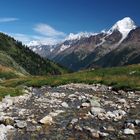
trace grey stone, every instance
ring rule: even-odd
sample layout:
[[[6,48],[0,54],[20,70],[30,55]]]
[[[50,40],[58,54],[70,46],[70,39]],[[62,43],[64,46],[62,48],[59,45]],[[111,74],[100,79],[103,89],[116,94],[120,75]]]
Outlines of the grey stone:
[[[90,103],[88,103],[84,102],[86,103],[82,103],[81,107],[86,108],[86,107],[90,107]]]
[[[135,124],[140,127],[140,120],[135,120]]]
[[[27,123],[24,121],[16,120],[16,122],[15,126],[21,129],[22,129],[26,127],[27,127]]]
[[[53,118],[49,115],[47,116],[46,116],[39,121],[41,124],[47,124],[51,125],[53,122]]]
[[[134,130],[127,128],[125,129],[124,130],[124,134],[129,135],[134,135],[134,133],[135,135]]]
[[[94,107],[100,107],[101,106],[99,102],[100,101],[98,97],[94,96],[90,101],[91,106]]]
[[[73,118],[70,123],[70,124],[74,124],[78,122],[78,119],[77,118]]]
[[[94,115],[98,115],[100,113],[105,113],[105,110],[99,107],[92,107],[91,109],[91,113]]]
[[[99,132],[100,137],[105,137],[109,136],[109,134],[104,132]]]
[[[120,99],[119,98],[118,103],[126,104],[126,100],[124,99]]]
[[[60,105],[62,105],[62,107],[68,108],[70,106],[65,102],[64,102]]]
[[[110,132],[114,132],[116,130],[112,127],[114,126],[108,126],[106,129],[106,131]]]

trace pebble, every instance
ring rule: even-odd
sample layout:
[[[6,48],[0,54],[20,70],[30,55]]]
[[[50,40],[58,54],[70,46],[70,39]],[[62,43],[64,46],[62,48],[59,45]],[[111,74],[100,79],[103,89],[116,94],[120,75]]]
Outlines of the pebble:
[[[91,106],[94,107],[100,107],[101,106],[99,102],[99,99],[97,97],[93,97],[90,101]]]
[[[104,132],[99,132],[99,134],[101,137],[105,137],[109,136],[109,134]]]
[[[126,104],[126,100],[124,99],[118,99],[118,103]]]
[[[81,107],[83,108],[90,107],[90,103],[85,103],[87,102],[83,103],[82,103]]]
[[[92,115],[98,115],[100,113],[104,113],[105,111],[105,110],[99,107],[92,107],[91,110]]]
[[[47,116],[46,116],[39,121],[41,124],[47,124],[51,125],[53,122],[53,118],[49,115]]]
[[[70,123],[70,124],[74,124],[78,122],[78,119],[77,118],[73,118]]]
[[[65,102],[64,102],[60,105],[62,105],[62,107],[68,108],[70,106]]]
[[[27,127],[27,123],[24,121],[16,120],[16,122],[15,126],[21,129],[22,129],[26,127]]]
[[[140,120],[135,120],[135,124],[140,127]]]
[[[114,126],[108,126],[106,129],[106,131],[110,132],[114,132],[116,130],[112,127]]]

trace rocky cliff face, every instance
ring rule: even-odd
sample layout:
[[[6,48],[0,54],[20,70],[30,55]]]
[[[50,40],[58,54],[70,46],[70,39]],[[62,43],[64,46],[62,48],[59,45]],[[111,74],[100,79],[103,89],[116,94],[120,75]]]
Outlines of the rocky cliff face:
[[[136,28],[136,29],[131,31],[128,35],[126,39],[115,49],[114,50],[107,54],[99,60],[96,62],[95,63],[93,62],[91,66],[98,65],[104,67],[121,66],[123,65],[136,64],[140,63],[140,28]]]

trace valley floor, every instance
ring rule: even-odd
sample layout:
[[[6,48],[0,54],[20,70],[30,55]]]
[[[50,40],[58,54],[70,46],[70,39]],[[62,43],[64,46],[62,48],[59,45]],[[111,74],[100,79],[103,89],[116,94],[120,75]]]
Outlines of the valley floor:
[[[28,88],[24,91],[24,95],[16,97],[12,97],[8,96],[2,99],[2,101],[0,104],[0,123],[1,121],[0,130],[0,140],[65,140],[91,140],[95,139],[112,140],[140,140],[140,91],[125,91],[121,90],[115,91],[111,87],[98,84],[68,84],[61,86],[53,87],[47,86],[43,86],[39,88]]]

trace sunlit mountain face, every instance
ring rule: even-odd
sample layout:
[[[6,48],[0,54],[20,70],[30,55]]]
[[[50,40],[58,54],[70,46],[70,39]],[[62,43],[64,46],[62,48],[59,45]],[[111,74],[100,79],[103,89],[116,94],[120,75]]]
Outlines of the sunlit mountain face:
[[[134,58],[130,57],[131,55],[135,53],[135,52],[139,52],[139,40],[134,38],[138,38],[139,34],[136,32],[139,32],[139,28],[138,28],[133,20],[129,17],[126,17],[121,20],[117,21],[110,29],[106,31],[102,31],[99,33],[87,33],[89,32],[74,34],[72,33],[66,37],[63,41],[54,45],[31,45],[30,47],[32,50],[40,55],[45,58],[48,58],[70,69],[75,71],[88,68],[91,67],[104,67],[119,66],[134,63],[138,63],[139,61],[139,54],[137,53],[135,57]],[[131,34],[135,34],[134,35],[133,40],[128,39],[133,35]],[[131,44],[135,44],[138,43],[137,47],[134,45],[131,46]],[[129,62],[131,58],[133,61]],[[115,56],[117,57],[112,57]]]

